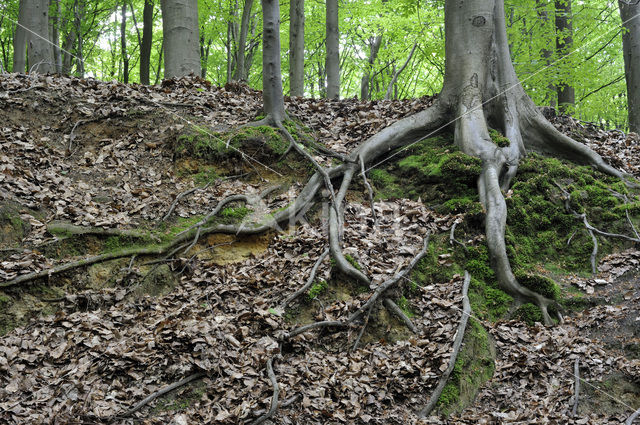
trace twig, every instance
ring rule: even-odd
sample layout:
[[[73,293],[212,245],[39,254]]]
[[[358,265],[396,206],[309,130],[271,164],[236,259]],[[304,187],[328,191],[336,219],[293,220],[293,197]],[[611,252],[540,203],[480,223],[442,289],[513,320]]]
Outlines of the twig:
[[[176,196],[167,213],[162,217],[161,221],[165,221],[170,217],[178,203],[181,199],[199,190],[204,190],[214,181],[212,180],[203,186],[197,186],[188,190],[184,191]]]
[[[374,227],[377,227],[377,219],[375,211],[374,197],[374,193],[373,189],[369,183],[366,176],[365,169],[364,161],[361,155],[359,155],[360,164],[361,168],[361,175],[363,179],[364,184],[368,191],[371,208],[373,220],[374,220]]]
[[[273,370],[273,358],[269,358],[267,362],[267,373],[273,387],[273,393],[272,397],[269,411],[252,423],[252,425],[258,425],[271,418],[275,413],[277,409],[278,405],[278,398],[280,389],[278,384],[277,379]]]
[[[308,278],[304,286],[299,289],[294,293],[287,298],[281,305],[282,310],[286,309],[287,305],[297,298],[299,296],[306,292],[311,286],[315,280],[316,273],[320,265],[329,254],[329,248],[326,248],[320,256],[314,265]]]
[[[462,292],[463,298],[463,310],[461,320],[458,327],[453,345],[453,351],[449,361],[449,365],[441,377],[439,382],[436,388],[430,397],[426,405],[419,413],[419,417],[423,418],[430,414],[438,401],[450,375],[454,368],[464,337],[464,335],[471,309],[470,303],[468,297],[468,290],[471,276],[465,269],[465,275]]]
[[[590,261],[593,275],[597,274],[597,268],[596,261],[598,250],[598,244],[597,239],[593,231],[589,229],[588,231],[592,239],[593,245],[593,249],[590,257]]]
[[[194,380],[199,379],[205,376],[205,374],[201,372],[197,372],[179,381],[169,385],[161,389],[150,395],[137,404],[132,408],[123,414],[122,413],[122,417],[126,417],[131,415],[155,399]]]
[[[356,351],[358,347],[360,341],[368,324],[368,323],[372,309],[373,309],[373,305],[371,305],[368,310],[366,315],[365,320],[359,333],[354,344],[352,351]]]
[[[378,286],[371,297],[355,312],[349,317],[348,322],[352,322],[356,319],[378,299],[380,295],[401,279],[403,279],[413,268],[426,254],[431,233],[431,231],[428,231],[425,237],[422,250],[418,253],[406,268]]]
[[[573,417],[577,417],[577,412],[579,400],[580,387],[579,364],[579,360],[577,357],[574,364],[574,374],[575,380],[574,391],[575,395],[574,398],[574,402],[572,410],[572,413]]]
[[[412,323],[411,319],[402,311],[398,305],[389,298],[383,299],[383,303],[387,309],[404,323],[414,334],[418,333],[416,326]]]

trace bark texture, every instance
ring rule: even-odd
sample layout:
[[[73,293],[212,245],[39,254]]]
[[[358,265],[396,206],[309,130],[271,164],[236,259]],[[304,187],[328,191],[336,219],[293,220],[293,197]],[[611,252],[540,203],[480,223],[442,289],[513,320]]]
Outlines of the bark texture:
[[[556,14],[555,19],[557,36],[556,37],[556,47],[559,58],[566,56],[571,50],[573,46],[573,32],[572,21],[571,0],[556,0]],[[557,87],[558,103],[558,107],[561,112],[565,112],[567,109],[575,104],[575,88],[567,81],[560,83]]]
[[[627,4],[623,2],[619,2],[620,16],[625,28],[623,35],[623,52],[625,67],[625,75],[627,86],[628,112],[629,126],[630,130],[637,133],[640,132],[640,15],[640,3],[636,4]]]
[[[55,72],[55,66],[53,56],[53,50],[49,38],[49,0],[21,0],[19,7],[19,21],[14,44],[14,72],[25,73],[25,47],[28,66],[27,71],[31,72],[46,73],[51,73]]]
[[[140,83],[146,85],[150,84],[150,63],[153,32],[153,15],[154,5],[153,0],[145,0],[143,11],[143,30],[140,51]]]
[[[165,52],[164,56],[165,78],[179,77],[191,74],[200,75],[201,71],[199,48],[198,8],[197,0],[162,0],[161,5],[162,10],[164,45]]]
[[[286,116],[284,105],[284,100],[281,75],[280,40],[279,32],[280,20],[279,4],[278,0],[262,0],[263,18],[263,99],[265,112],[273,124],[278,123],[284,120]]]
[[[291,0],[290,5],[290,32],[289,47],[290,55],[289,60],[290,96],[304,96],[304,57],[305,53],[304,44],[304,27],[305,23],[304,4],[304,0]]]
[[[340,79],[339,44],[338,9],[338,0],[326,0],[326,59],[325,63],[327,83],[326,96],[331,99],[338,99],[340,92]]]
[[[253,0],[245,0],[241,21],[241,24],[239,38],[237,42],[236,58],[235,62],[236,66],[233,78],[234,81],[247,81],[247,68],[245,64],[246,58],[246,46],[250,20],[253,4]]]

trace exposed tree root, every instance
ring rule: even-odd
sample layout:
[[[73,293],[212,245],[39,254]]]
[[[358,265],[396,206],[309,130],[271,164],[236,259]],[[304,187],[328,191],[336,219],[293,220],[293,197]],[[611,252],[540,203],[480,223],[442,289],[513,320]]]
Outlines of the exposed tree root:
[[[456,220],[451,227],[449,241],[450,245],[458,244],[460,246],[466,251],[468,251],[468,250],[464,243],[463,243],[459,241],[455,238],[455,230],[458,224],[460,224]]]
[[[109,236],[121,236],[142,239],[150,236],[146,233],[133,230],[126,230],[114,228],[106,228],[95,226],[80,226],[74,225],[68,222],[60,221],[53,221],[48,223],[46,227],[48,232],[52,234],[86,235]]]
[[[122,414],[113,419],[113,420],[125,418],[130,416],[155,399],[176,389],[187,384],[188,383],[206,376],[203,372],[197,372],[181,380],[167,386],[166,386],[152,394],[148,396],[133,407]]]
[[[184,191],[177,195],[166,214],[162,217],[161,221],[166,221],[170,217],[174,210],[180,200],[189,195],[199,190],[205,190],[213,183],[213,179],[205,185],[201,186],[197,186],[188,190]]]
[[[576,358],[574,365],[574,375],[575,379],[574,384],[574,400],[572,410],[572,416],[577,418],[577,413],[579,401],[580,386],[579,363],[579,358]]]
[[[631,415],[628,418],[625,422],[625,425],[632,425],[636,418],[640,417],[640,408],[637,410]]]
[[[419,411],[419,417],[423,418],[429,415],[437,403],[450,375],[454,368],[463,340],[466,327],[471,310],[470,303],[468,297],[468,290],[471,278],[468,272],[465,270],[465,274],[462,292],[463,298],[463,310],[462,315],[456,334],[453,346],[453,350],[449,361],[449,365],[441,377],[439,382],[424,408]]]
[[[301,295],[308,291],[309,288],[313,285],[317,271],[319,267],[324,260],[329,254],[329,250],[327,247],[319,257],[312,269],[306,283],[302,287],[285,299],[279,307],[281,311],[284,311],[289,304]]]
[[[270,408],[266,413],[253,422],[252,421],[252,425],[258,425],[273,417],[278,407],[278,399],[280,390],[278,384],[277,379],[273,370],[273,358],[269,358],[267,362],[267,373],[273,387],[273,394],[271,399]]]
[[[369,320],[373,307],[373,304],[368,310],[364,322],[353,346],[352,351],[356,351],[358,347],[360,341],[365,331],[368,324]]]
[[[374,222],[374,226],[377,226],[377,219],[375,211],[374,198],[374,192],[372,187],[367,180],[365,166],[362,157],[359,157],[361,169],[361,174],[364,184],[367,189],[369,197],[372,215]]]
[[[388,310],[405,324],[415,335],[419,332],[416,327],[411,320],[402,310],[398,305],[389,298],[384,298],[383,303]]]

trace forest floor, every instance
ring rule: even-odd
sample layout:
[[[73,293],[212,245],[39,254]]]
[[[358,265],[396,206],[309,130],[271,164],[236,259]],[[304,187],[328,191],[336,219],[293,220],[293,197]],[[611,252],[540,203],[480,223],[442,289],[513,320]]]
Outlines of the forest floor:
[[[365,323],[338,331],[314,330],[283,339],[296,326],[343,317],[367,301],[371,292],[337,273],[329,257],[319,262],[312,286],[282,309],[283,302],[304,285],[327,245],[322,200],[294,227],[259,235],[209,234],[180,245],[173,255],[161,250],[214,209],[220,200],[233,195],[248,195],[249,204],[230,203],[211,220],[218,224],[260,223],[292,202],[314,169],[294,152],[282,158],[286,145],[274,130],[237,128],[260,118],[261,94],[240,84],[217,88],[199,79],[170,80],[155,88],[65,77],[0,75],[0,423],[172,423],[252,423],[269,411],[274,387],[265,367],[271,361],[279,389],[278,409],[269,421],[280,424],[347,423],[393,424],[558,423],[597,424],[620,423],[640,407],[640,246],[602,238],[595,276],[589,271],[590,237],[584,229],[564,234],[585,258],[564,260],[559,250],[532,265],[539,274],[557,281],[565,321],[546,327],[507,302],[491,285],[476,281],[474,309],[461,356],[437,408],[426,419],[417,417],[447,367],[462,309],[462,270],[471,263],[491,281],[489,264],[470,261],[469,252],[483,252],[482,212],[465,207],[443,207],[434,194],[394,177],[412,163],[380,165],[384,172],[372,173],[377,220],[374,224],[364,183],[347,194],[344,251],[352,263],[379,283],[403,269],[420,250],[426,230],[431,231],[430,259],[390,295],[416,326],[415,333],[383,307],[375,307]],[[286,99],[287,111],[301,123],[294,132],[306,132],[334,152],[345,153],[394,121],[430,106],[430,97],[407,101],[381,101]],[[638,136],[603,130],[564,116],[552,119],[560,130],[595,149],[612,165],[640,178],[640,143]],[[612,210],[629,212],[627,234],[632,235],[640,220],[639,192],[630,191],[623,205],[613,198]],[[131,411],[145,398],[189,376],[193,380]],[[100,255],[106,260],[59,272],[56,267]],[[15,284],[17,278],[45,270],[57,271]],[[574,416],[576,363],[581,387]],[[455,243],[448,244],[453,224],[459,225]],[[316,154],[317,163],[328,165],[335,160]],[[514,184],[513,202],[517,210],[518,188]],[[558,194],[541,192],[535,196],[552,198]]]

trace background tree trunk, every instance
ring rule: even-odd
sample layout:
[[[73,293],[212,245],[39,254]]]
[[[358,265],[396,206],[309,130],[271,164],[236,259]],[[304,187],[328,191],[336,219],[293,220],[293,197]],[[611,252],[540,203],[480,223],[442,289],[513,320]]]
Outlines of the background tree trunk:
[[[145,0],[143,11],[143,29],[142,40],[140,48],[140,80],[141,84],[150,85],[150,61],[152,44],[153,30],[153,13],[154,5],[153,0]]]
[[[49,41],[49,0],[29,0],[27,3],[28,7],[27,12],[27,55],[29,70],[30,72],[47,73],[51,73],[55,72],[52,47]]]
[[[625,67],[625,75],[627,87],[628,115],[630,131],[640,133],[640,15],[640,4],[626,4],[621,1],[619,3],[620,15],[626,29],[623,33],[623,52]]]
[[[191,74],[200,76],[201,70],[199,47],[199,33],[197,0],[162,0],[161,5],[162,10],[164,47],[165,51],[164,58],[164,78],[180,77]]]
[[[327,81],[327,97],[331,99],[338,99],[340,94],[340,72],[339,49],[339,36],[338,13],[338,0],[326,0],[326,60],[325,64]]]
[[[369,40],[370,42],[370,55],[367,62],[366,67],[361,80],[361,100],[370,100],[370,78],[372,69],[375,62],[381,45],[382,37],[381,35],[377,35]]]
[[[247,75],[245,62],[246,58],[246,46],[250,20],[253,4],[253,0],[245,0],[241,21],[240,32],[237,44],[235,67],[235,71],[233,77],[233,81],[247,81]]]
[[[127,54],[126,31],[126,13],[127,7],[126,2],[123,2],[121,9],[121,24],[120,28],[121,34],[120,38],[121,44],[121,52],[123,64],[123,81],[125,84],[129,82],[129,59]]]
[[[25,28],[27,27],[27,14],[28,0],[21,0],[19,3],[19,10],[18,23],[16,26],[13,44],[13,72],[24,74],[26,67],[27,32]]]
[[[284,100],[281,75],[280,40],[279,34],[280,24],[279,0],[261,0],[263,12],[263,55],[262,59],[263,67],[263,98],[265,114],[273,121],[277,123],[285,119],[286,115],[284,107]]]
[[[50,39],[54,45],[52,47],[53,51],[53,55],[55,70],[57,74],[62,74],[62,58],[60,46],[60,37],[59,33],[60,27],[61,3],[60,0],[50,0],[50,10],[55,10],[55,13],[50,22],[51,29],[50,34]]]
[[[290,96],[304,96],[304,58],[305,54],[304,41],[304,26],[305,22],[304,5],[304,0],[290,0],[290,34],[289,47],[290,55],[289,60]]]
[[[74,18],[75,34],[77,38],[76,53],[76,75],[81,78],[85,77],[84,76],[84,55],[83,51],[84,37],[82,30],[82,24],[84,17],[84,13],[85,7],[84,0],[79,0],[74,3]]]
[[[558,55],[560,58],[568,54],[571,50],[573,46],[573,34],[572,21],[571,0],[556,0],[556,13],[555,17],[556,29],[556,47]],[[558,102],[558,107],[561,112],[565,112],[568,106],[573,106],[575,103],[575,90],[573,86],[567,82],[562,82],[557,86]]]

